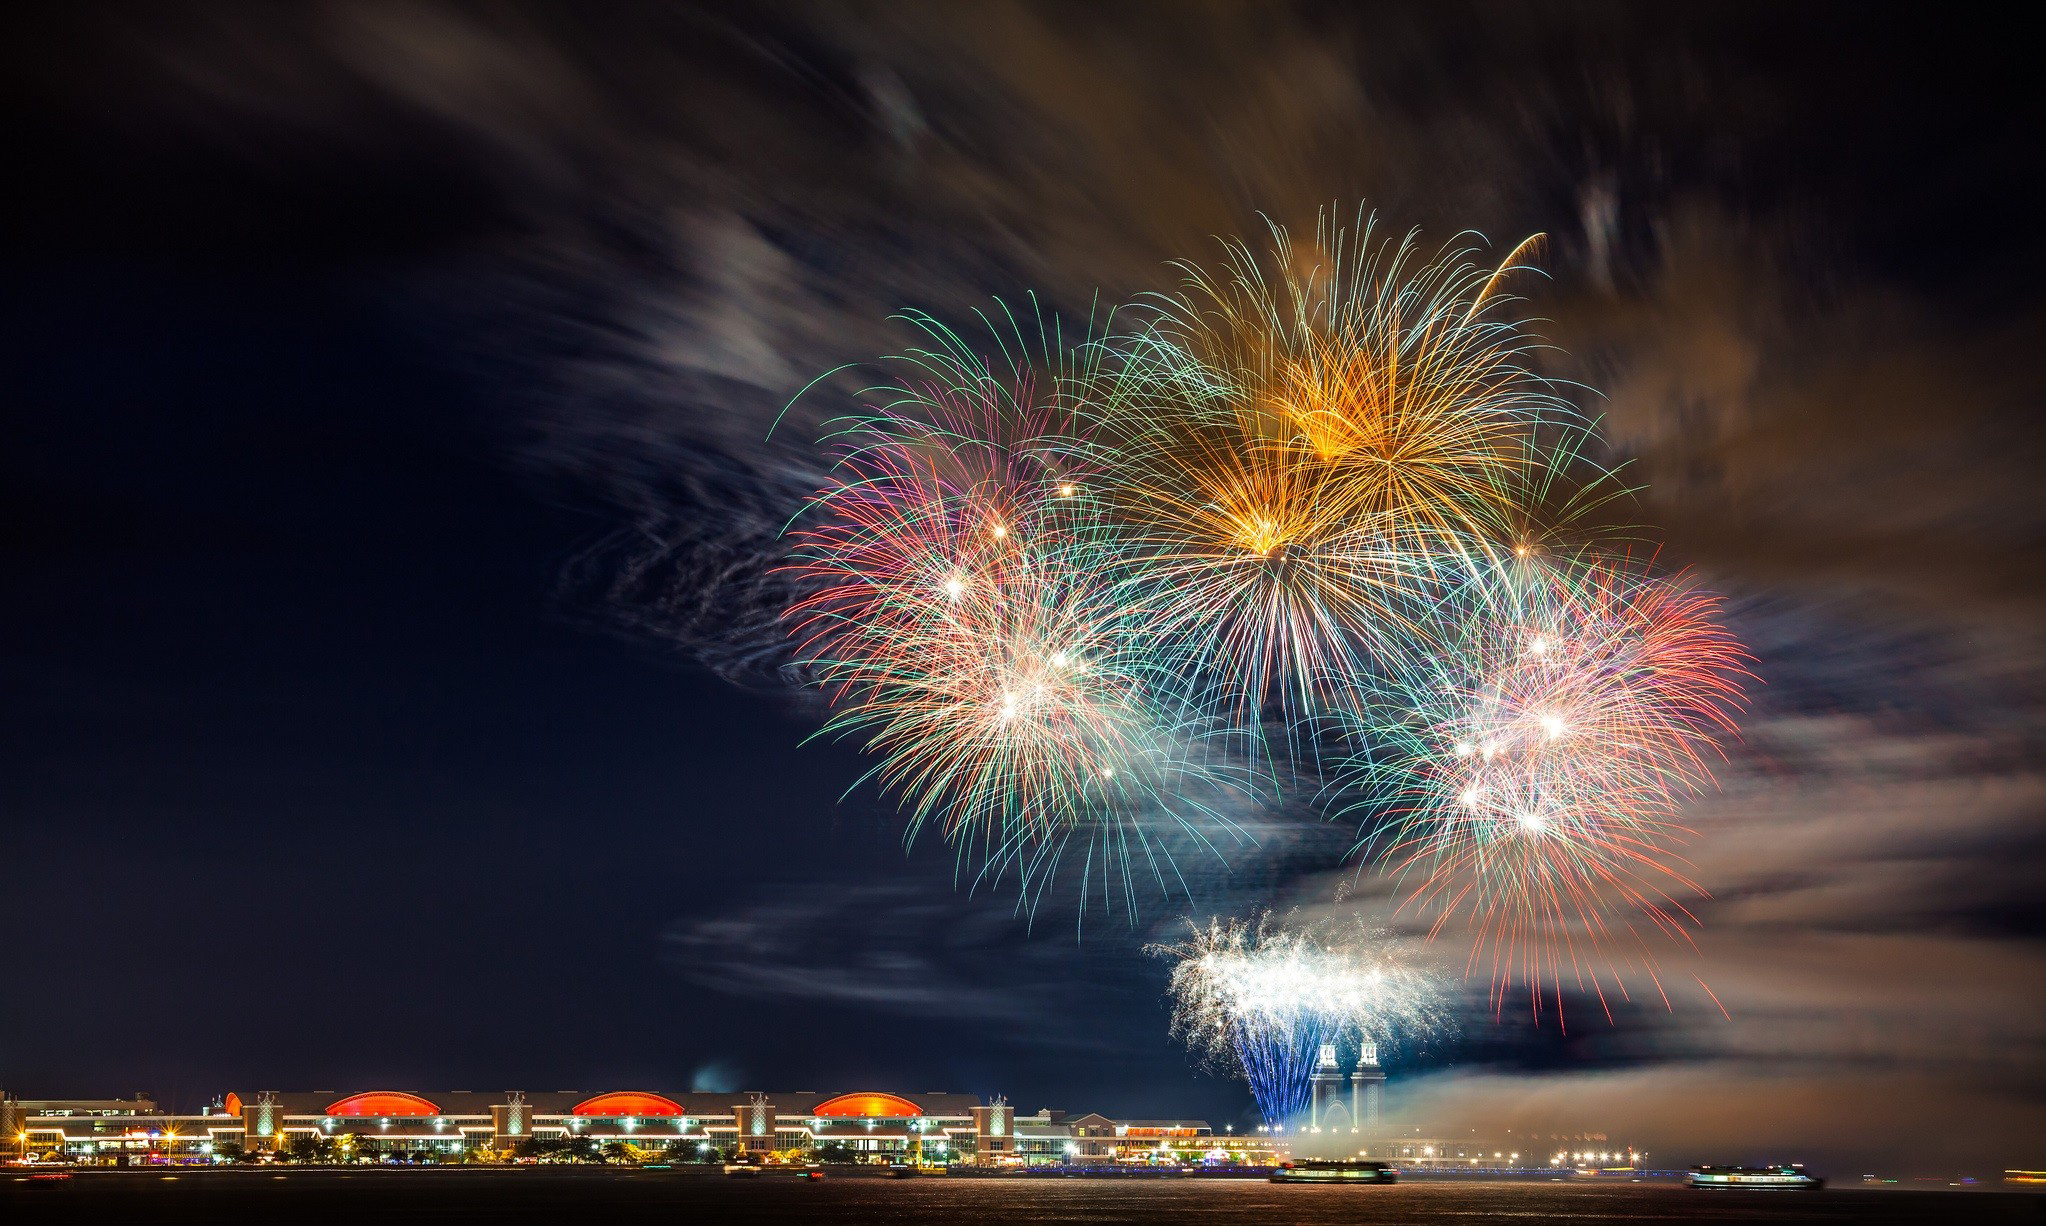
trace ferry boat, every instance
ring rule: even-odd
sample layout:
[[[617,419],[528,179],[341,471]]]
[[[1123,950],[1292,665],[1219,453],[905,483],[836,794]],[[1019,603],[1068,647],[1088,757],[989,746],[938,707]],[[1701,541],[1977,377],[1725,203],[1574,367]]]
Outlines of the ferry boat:
[[[1383,1163],[1371,1161],[1326,1161],[1304,1160],[1283,1162],[1269,1177],[1272,1183],[1392,1183],[1397,1181],[1397,1170]]]
[[[1700,1166],[1689,1169],[1686,1182],[1691,1188],[1729,1188],[1773,1190],[1818,1190],[1824,1187],[1824,1179],[1807,1174],[1800,1163],[1756,1167],[1728,1166]]]
[[[725,1176],[739,1178],[756,1178],[770,1176],[792,1176],[809,1180],[821,1180],[825,1176],[820,1164],[793,1164],[764,1161],[756,1155],[746,1155],[742,1154],[723,1164],[722,1171]]]

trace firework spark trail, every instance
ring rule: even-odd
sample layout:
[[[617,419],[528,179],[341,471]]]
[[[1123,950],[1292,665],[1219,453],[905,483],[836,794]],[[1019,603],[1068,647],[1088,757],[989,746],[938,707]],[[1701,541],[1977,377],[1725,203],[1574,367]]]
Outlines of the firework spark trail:
[[[914,354],[911,377],[872,398],[882,402],[871,414],[841,423],[834,437],[842,452],[835,483],[818,501],[818,523],[796,532],[795,563],[811,589],[790,613],[806,664],[821,678],[835,710],[824,732],[859,734],[878,762],[869,777],[903,798],[911,837],[935,820],[978,882],[1014,873],[1028,899],[1040,894],[1078,843],[1084,848],[1084,887],[1134,903],[1138,875],[1169,891],[1179,882],[1171,843],[1223,851],[1246,840],[1224,809],[1233,794],[1223,772],[1201,753],[1199,720],[1176,704],[1178,676],[1163,670],[1138,631],[1143,615],[1102,582],[1120,545],[1094,506],[1088,441],[1066,430],[1074,351],[1050,347],[1041,366],[1019,360],[997,377],[953,332],[919,318],[935,347]]]
[[[1267,1123],[1285,1127],[1306,1108],[1312,1070],[1323,1044],[1373,1042],[1394,1049],[1440,1031],[1446,1023],[1440,993],[1432,979],[1403,961],[1395,942],[1359,924],[1333,922],[1283,927],[1267,912],[1251,920],[1211,921],[1205,929],[1189,921],[1190,936],[1178,944],[1150,946],[1150,952],[1175,960],[1171,981],[1174,1033],[1208,1061],[1245,1077]]]
[[[1545,423],[1575,421],[1574,410],[1525,365],[1529,341],[1499,287],[1521,253],[1488,270],[1455,248],[1422,262],[1412,235],[1396,243],[1378,239],[1362,215],[1352,232],[1324,218],[1311,249],[1300,251],[1277,226],[1268,255],[1233,242],[1215,271],[1186,265],[1187,289],[1160,299],[1154,324],[1122,342],[1126,360],[1103,369],[1109,380],[1085,405],[1119,445],[1122,462],[1104,471],[1104,496],[1128,538],[1126,581],[1159,611],[1155,634],[1182,658],[1182,670],[1220,688],[1238,722],[1256,724],[1273,708],[1282,730],[1354,695],[1354,686],[1421,633],[1417,596],[1442,566],[1467,571],[1507,524],[1516,462]]]
[[[1546,984],[1560,1012],[1562,984],[1627,994],[1618,967],[1632,965],[1655,978],[1644,930],[1687,942],[1695,920],[1680,897],[1700,893],[1675,865],[1685,831],[1675,823],[1680,802],[1709,786],[1718,733],[1731,733],[1747,656],[1716,620],[1716,601],[1680,580],[1648,577],[1622,560],[1532,557],[1505,560],[1493,582],[1473,586],[1461,613],[1447,617],[1439,648],[1362,709],[1344,791],[1365,814],[1366,840],[1400,873],[1416,879],[1405,904],[1430,916],[1437,932],[1459,917],[1475,932],[1469,965],[1488,969],[1497,1008],[1515,986],[1526,988],[1538,1017]]]
[[[1305,775],[1340,812],[1363,815],[1363,852],[1416,883],[1407,904],[1474,933],[1469,966],[1488,969],[1496,998],[1524,983],[1540,1016],[1543,989],[1587,984],[1601,996],[1645,933],[1689,939],[1675,810],[1712,781],[1705,763],[1732,727],[1744,654],[1717,623],[1711,599],[1634,564],[1599,522],[1621,488],[1591,460],[1595,427],[1531,369],[1532,333],[1505,292],[1528,243],[1488,270],[1455,245],[1425,260],[1412,238],[1382,240],[1361,217],[1353,231],[1325,219],[1306,250],[1275,226],[1268,253],[1231,243],[1218,270],[1185,266],[1186,289],[1154,301],[1141,327],[1116,331],[1102,318],[1071,339],[1042,311],[1002,312],[979,347],[926,316],[907,316],[928,342],[897,359],[897,375],[828,436],[838,465],[793,536],[798,656],[832,701],[826,732],[860,736],[877,762],[868,777],[902,800],[911,836],[935,823],[977,883],[1015,875],[1032,910],[1061,864],[1079,855],[1086,897],[1121,895],[1134,921],[1138,881],[1185,893],[1173,847],[1222,855],[1251,840],[1230,814]]]

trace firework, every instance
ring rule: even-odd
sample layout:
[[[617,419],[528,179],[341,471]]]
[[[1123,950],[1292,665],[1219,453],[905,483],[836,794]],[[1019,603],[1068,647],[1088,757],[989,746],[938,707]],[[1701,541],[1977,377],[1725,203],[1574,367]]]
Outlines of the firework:
[[[1407,901],[1442,929],[1468,921],[1497,991],[1578,981],[1605,993],[1604,962],[1652,932],[1687,933],[1677,808],[1712,781],[1707,764],[1731,727],[1743,657],[1707,596],[1632,564],[1603,518],[1618,481],[1594,462],[1594,427],[1530,369],[1533,343],[1506,290],[1528,243],[1490,267],[1454,245],[1427,259],[1409,237],[1383,240],[1362,217],[1351,230],[1324,219],[1305,248],[1275,226],[1268,251],[1231,243],[1217,269],[1187,267],[1183,291],[1154,300],[1142,326],[1116,331],[1100,319],[1070,339],[1042,312],[1007,313],[979,347],[924,315],[907,317],[927,342],[895,360],[897,378],[867,391],[863,411],[832,425],[833,476],[793,532],[798,656],[832,703],[826,732],[857,737],[875,760],[868,777],[901,801],[911,837],[935,825],[980,881],[1015,876],[1032,907],[1057,869],[1084,851],[1082,906],[1096,885],[1134,906],[1139,878],[1182,893],[1177,853],[1222,854],[1251,840],[1229,815],[1300,775],[1363,821],[1365,854],[1414,884]],[[1331,1015],[1319,1008],[1230,1044],[1260,1083],[1291,1084],[1281,1054]]]
[[[1426,588],[1441,568],[1468,573],[1486,542],[1504,538],[1518,461],[1546,420],[1569,420],[1571,411],[1524,364],[1528,340],[1498,289],[1520,253],[1487,270],[1456,249],[1422,262],[1410,237],[1396,244],[1376,238],[1366,220],[1352,233],[1324,220],[1307,252],[1276,227],[1268,254],[1232,243],[1218,271],[1187,267],[1187,290],[1161,300],[1155,324],[1119,345],[1124,360],[1104,370],[1111,377],[1085,405],[1115,444],[1119,462],[1103,471],[1103,498],[1126,534],[1125,581],[1156,613],[1154,632],[1187,674],[1229,700],[1239,721],[1255,723],[1271,710],[1284,725],[1349,696],[1355,685],[1422,632]]]
[[[1266,913],[1251,920],[1212,921],[1204,928],[1189,922],[1190,936],[1180,944],[1151,946],[1149,951],[1172,959],[1173,1032],[1204,1058],[1245,1077],[1266,1121],[1284,1127],[1306,1107],[1311,1071],[1323,1045],[1366,1042],[1397,1046],[1442,1028],[1446,1014],[1431,978],[1402,961],[1393,942],[1365,927],[1334,923],[1281,927]]]
[[[872,412],[840,423],[832,438],[841,452],[833,482],[813,506],[814,524],[796,532],[795,559],[809,593],[791,610],[803,661],[822,682],[834,708],[825,732],[858,735],[877,763],[870,777],[902,798],[911,837],[935,822],[981,881],[1014,872],[1029,898],[1040,892],[1077,844],[1087,850],[1085,877],[1132,902],[1140,872],[1170,890],[1178,877],[1172,847],[1234,845],[1244,837],[1224,811],[1229,789],[1200,753],[1201,730],[1176,702],[1178,677],[1163,669],[1140,632],[1144,616],[1106,581],[1121,546],[1096,507],[1090,442],[1067,427],[1084,351],[1047,343],[1041,361],[994,369],[934,321],[918,320],[935,344],[914,354],[905,379],[870,394]]]
[[[1469,964],[1491,974],[1497,1005],[1515,984],[1527,988],[1538,1016],[1546,987],[1561,1009],[1561,985],[1627,991],[1617,967],[1638,964],[1652,979],[1654,962],[1641,938],[1654,931],[1684,940],[1695,921],[1682,899],[1700,892],[1680,871],[1678,806],[1711,783],[1709,764],[1739,705],[1745,653],[1716,620],[1716,601],[1680,580],[1648,577],[1621,560],[1530,555],[1508,557],[1444,619],[1439,641],[1365,707],[1344,791],[1365,814],[1366,843],[1414,883],[1405,904],[1429,915],[1437,932],[1460,920],[1474,932]]]

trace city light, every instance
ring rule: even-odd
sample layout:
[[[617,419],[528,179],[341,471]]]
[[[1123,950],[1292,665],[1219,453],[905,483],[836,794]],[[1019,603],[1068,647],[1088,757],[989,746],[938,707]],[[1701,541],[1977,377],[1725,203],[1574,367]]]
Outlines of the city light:
[[[820,1103],[810,1094],[783,1101],[779,1123],[769,1123],[775,1099],[763,1093],[720,1114],[684,1116],[672,1100],[673,1115],[624,1114],[619,1093],[581,1102],[566,1093],[540,1100],[468,1108],[430,1104],[414,1118],[338,1116],[311,1109],[273,1116],[227,1119],[236,1138],[267,1162],[386,1162],[435,1164],[454,1160],[625,1163],[715,1159],[721,1150],[776,1156],[769,1162],[844,1162],[924,1166],[1139,1165],[1264,1166],[1288,1156],[1291,1135],[1372,1134],[1374,1129],[1301,1120],[1296,1128],[1255,1122],[1237,1140],[1233,1122],[1211,1127],[1201,1120],[1117,1120],[1047,1111],[1027,1116],[962,1095],[941,1095],[918,1102],[893,1095],[855,1093]],[[67,1150],[77,1162],[111,1161],[114,1151],[149,1149],[155,1161],[227,1162],[221,1115],[201,1112],[201,1117],[155,1116],[126,1120],[118,1141],[62,1134],[75,1123],[8,1134],[29,1150],[33,1130],[52,1133],[48,1148]],[[1508,1151],[1483,1152],[1474,1138],[1437,1145],[1423,1134],[1388,1153],[1371,1140],[1355,1153],[1364,1160],[1403,1152],[1405,1164],[1469,1170],[1507,1161]],[[1559,1152],[1550,1165],[1575,1155],[1587,1160],[1640,1156],[1635,1150]],[[845,1148],[800,1156],[800,1151],[827,1143]],[[272,1129],[276,1144],[258,1142],[259,1126]],[[537,1150],[513,1141],[521,1132],[535,1138]],[[316,1138],[324,1148],[308,1151],[301,1144]],[[859,1141],[845,1142],[846,1129],[858,1129]]]

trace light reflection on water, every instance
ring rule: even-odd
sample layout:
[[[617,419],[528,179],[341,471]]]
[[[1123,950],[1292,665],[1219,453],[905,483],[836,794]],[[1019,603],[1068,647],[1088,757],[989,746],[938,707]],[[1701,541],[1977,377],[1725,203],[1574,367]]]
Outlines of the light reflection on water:
[[[1822,1192],[1699,1192],[1674,1184],[1477,1183],[1413,1181],[1390,1186],[1276,1186],[1262,1181],[1171,1179],[925,1178],[901,1182],[835,1174],[818,1183],[787,1179],[735,1181],[700,1172],[521,1170],[478,1171],[294,1172],[285,1182],[242,1171],[198,1172],[172,1183],[140,1173],[84,1172],[58,1186],[36,1189],[0,1176],[0,1209],[31,1204],[78,1220],[199,1221],[287,1219],[310,1210],[354,1221],[538,1220],[579,1221],[604,1218],[752,1222],[796,1221],[1011,1226],[1040,1223],[1280,1223],[1402,1226],[1487,1220],[1567,1223],[1848,1222],[1864,1225],[2046,1223],[2046,1196],[1995,1192],[1955,1193],[1832,1189]]]

